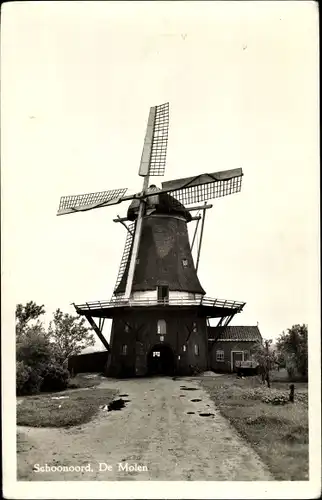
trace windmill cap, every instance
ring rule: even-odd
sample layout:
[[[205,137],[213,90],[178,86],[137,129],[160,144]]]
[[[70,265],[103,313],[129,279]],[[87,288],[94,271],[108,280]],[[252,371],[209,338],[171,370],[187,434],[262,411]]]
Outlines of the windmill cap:
[[[147,191],[155,191],[157,195],[147,197],[146,201],[147,205],[147,209],[152,210],[152,213],[164,214],[169,215],[179,215],[184,217],[188,223],[192,218],[190,212],[177,200],[168,193],[163,193],[157,194],[157,192],[161,190],[155,185],[150,185]],[[130,220],[134,220],[137,218],[140,201],[138,200],[133,200],[128,210],[127,217]]]

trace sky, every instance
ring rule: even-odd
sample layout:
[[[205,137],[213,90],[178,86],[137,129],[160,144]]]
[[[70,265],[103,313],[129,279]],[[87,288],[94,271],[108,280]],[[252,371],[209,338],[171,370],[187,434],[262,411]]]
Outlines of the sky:
[[[138,171],[150,106],[170,102],[170,122],[166,173],[164,178],[153,178],[158,186],[165,180],[242,167],[244,175],[241,193],[211,201],[213,208],[207,211],[199,271],[200,280],[209,297],[247,302],[243,312],[235,316],[232,325],[258,325],[264,338],[274,338],[294,324],[314,321],[319,302],[319,222],[318,11],[315,2],[17,2],[5,5],[2,12],[2,169],[1,176],[2,210],[2,281],[6,322],[13,321],[15,305],[32,300],[47,307],[46,323],[56,308],[74,314],[72,303],[110,299],[113,290],[126,236],[124,226],[113,223],[113,217],[126,215],[127,203],[83,213],[56,217],[60,196],[127,187],[130,193],[139,192],[142,184]],[[109,339],[108,322],[104,333]]]

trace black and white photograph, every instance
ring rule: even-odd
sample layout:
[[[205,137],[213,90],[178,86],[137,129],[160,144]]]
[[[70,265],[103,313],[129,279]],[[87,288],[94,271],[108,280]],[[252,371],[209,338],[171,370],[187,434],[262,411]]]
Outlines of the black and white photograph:
[[[2,7],[1,57],[2,315],[2,363],[3,481],[5,498],[318,498],[321,492],[319,214],[319,123],[318,8],[315,2],[287,1],[154,1],[65,1],[7,2]]]

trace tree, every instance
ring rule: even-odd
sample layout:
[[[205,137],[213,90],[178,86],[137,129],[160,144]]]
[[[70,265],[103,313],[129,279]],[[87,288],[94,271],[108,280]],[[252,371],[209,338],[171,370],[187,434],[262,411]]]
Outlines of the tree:
[[[43,373],[48,365],[53,361],[53,352],[45,331],[40,322],[32,326],[25,326],[23,330],[17,335],[16,344],[16,387],[17,395],[30,394],[37,393],[41,390],[44,378]]]
[[[65,363],[69,356],[78,354],[86,347],[93,346],[95,343],[94,335],[91,333],[92,329],[84,326],[85,319],[78,316],[73,316],[67,313],[64,314],[59,308],[55,311],[53,321],[49,324],[48,337],[53,347],[56,357],[61,363]]]
[[[23,336],[17,338],[16,349],[16,360],[22,362],[34,369],[40,369],[53,358],[53,352],[45,331],[42,326],[37,324],[26,329]]]
[[[308,373],[308,329],[306,324],[300,325],[297,324],[292,326],[291,328],[281,334],[277,340],[277,348],[280,358],[282,361],[288,372],[289,376],[294,376],[296,372],[306,377]]]
[[[22,336],[26,332],[28,324],[31,320],[38,320],[39,316],[45,313],[44,305],[38,306],[34,301],[30,301],[24,306],[21,304],[17,304],[16,309],[16,333],[17,337]],[[37,325],[40,326],[42,322],[37,321]]]
[[[39,316],[45,313],[44,305],[38,306],[35,302],[31,301],[24,306],[21,304],[16,305],[16,389],[17,395],[31,394],[46,390],[60,390],[67,386],[69,376],[68,372],[57,359],[55,355],[55,350],[42,323],[39,319]]]
[[[275,352],[271,347],[272,339],[267,340],[263,340],[263,343],[259,342],[252,348],[252,353],[259,364],[260,372],[262,376],[262,381],[267,383],[268,387],[270,387],[270,372],[276,362],[276,356]]]

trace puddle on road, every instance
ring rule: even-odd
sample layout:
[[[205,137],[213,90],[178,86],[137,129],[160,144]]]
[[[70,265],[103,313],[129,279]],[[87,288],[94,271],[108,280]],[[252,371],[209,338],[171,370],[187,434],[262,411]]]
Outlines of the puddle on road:
[[[213,414],[211,413],[199,413],[200,416],[205,417],[213,416]]]
[[[188,411],[190,412],[187,412],[187,414],[194,414],[196,413],[192,411]]]
[[[190,401],[195,402],[199,402],[203,400],[199,399],[193,399]]]
[[[108,404],[108,411],[118,411],[124,408],[126,403],[130,402],[129,400],[117,399],[119,400],[115,400]]]
[[[183,390],[189,390],[194,391],[199,389],[197,388],[187,387],[185,386],[181,386],[180,389]]]
[[[128,394],[120,394],[119,397],[128,397]]]

